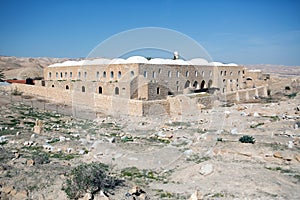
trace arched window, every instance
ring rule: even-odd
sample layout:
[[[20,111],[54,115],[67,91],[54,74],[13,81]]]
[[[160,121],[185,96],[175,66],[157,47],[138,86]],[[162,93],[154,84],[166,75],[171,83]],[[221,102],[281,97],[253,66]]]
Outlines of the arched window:
[[[230,72],[230,76],[234,75],[233,74],[233,72]]]
[[[186,71],[186,77],[190,76],[189,75],[189,71]]]
[[[206,72],[202,71],[202,77],[204,77],[205,73]]]
[[[98,91],[99,94],[102,94],[102,88],[103,87],[99,86]]]
[[[85,86],[82,86],[82,92],[85,92]]]
[[[156,92],[158,94],[160,94],[160,89],[161,88],[157,87]]]
[[[179,75],[179,71],[176,72],[176,76],[178,79]]]
[[[58,72],[56,72],[56,78],[58,78]]]
[[[171,73],[172,75],[171,71],[168,71],[168,77],[171,77]]]
[[[99,79],[100,75],[99,71],[97,71],[96,74],[96,79]]]
[[[72,78],[72,72],[70,72],[70,78]]]
[[[147,78],[147,71],[144,71],[144,77]]]
[[[118,78],[121,78],[122,74],[120,70],[118,73]]]
[[[210,78],[212,75],[212,71],[210,71],[209,74]]]
[[[103,78],[106,78],[106,71],[104,71],[103,74]]]
[[[64,73],[60,72],[60,77],[63,78],[63,74]]]
[[[48,76],[50,79],[52,75],[50,71]]]
[[[119,95],[119,88],[117,86],[115,89],[115,95]]]
[[[67,72],[65,72],[65,78],[67,78]]]
[[[114,72],[112,70],[110,73],[110,78],[114,78]]]
[[[198,74],[198,71],[195,71],[195,75],[197,78]]]
[[[80,80],[81,76],[81,72],[78,72],[78,77]]]
[[[158,73],[161,73],[161,69],[160,70],[159,68]]]
[[[208,88],[210,89],[212,85],[212,80],[209,80],[208,83]]]
[[[226,76],[226,71],[224,71],[224,76]]]
[[[87,78],[87,72],[84,72],[84,78]]]
[[[223,75],[223,71],[221,71],[220,73],[221,77]]]
[[[154,78],[156,78],[156,73],[157,72],[153,71],[152,76]]]
[[[66,86],[66,90],[69,90],[69,86],[67,84]]]
[[[54,85],[51,86],[54,88]]]
[[[134,77],[134,71],[131,71],[131,77]]]
[[[240,75],[240,71],[238,71],[238,75]]]

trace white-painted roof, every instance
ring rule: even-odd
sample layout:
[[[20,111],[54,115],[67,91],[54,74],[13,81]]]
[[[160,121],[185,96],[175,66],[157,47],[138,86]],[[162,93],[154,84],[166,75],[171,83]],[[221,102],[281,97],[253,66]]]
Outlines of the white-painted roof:
[[[140,63],[151,64],[172,65],[194,65],[215,66],[238,66],[237,64],[233,63],[226,64],[219,62],[209,62],[206,60],[202,58],[197,58],[190,60],[186,61],[181,59],[173,60],[174,59],[153,58],[149,60],[141,56],[133,56],[126,59],[118,58],[111,59],[103,58],[95,59],[91,60],[71,61],[66,61],[62,63],[56,63],[48,66],[51,67],[55,67],[76,66],[83,66],[94,65],[115,64],[121,64]]]

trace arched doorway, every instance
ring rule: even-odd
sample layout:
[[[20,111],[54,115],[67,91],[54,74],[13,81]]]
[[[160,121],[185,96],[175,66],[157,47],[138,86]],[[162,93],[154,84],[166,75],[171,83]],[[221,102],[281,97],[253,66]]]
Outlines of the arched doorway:
[[[197,89],[199,89],[199,84],[196,80],[193,84],[193,87]]]
[[[190,83],[191,84],[189,80],[187,80],[185,84],[184,88],[186,88],[190,87]]]
[[[204,79],[201,83],[201,84],[200,88],[203,89],[204,89],[205,85],[205,83]]]
[[[99,86],[98,91],[99,94],[102,94],[102,88],[103,87]]]

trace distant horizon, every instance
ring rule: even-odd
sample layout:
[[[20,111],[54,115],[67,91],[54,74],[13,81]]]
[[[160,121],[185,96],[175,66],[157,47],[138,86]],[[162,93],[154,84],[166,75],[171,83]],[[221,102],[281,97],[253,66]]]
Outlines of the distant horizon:
[[[300,1],[292,0],[255,0],[251,1],[235,0],[221,1],[223,0],[201,1],[192,0],[184,3],[178,0],[146,1],[140,1],[134,0],[130,1],[112,0],[114,1],[52,0],[39,1],[35,0],[22,1],[14,0],[1,0],[0,17],[2,21],[0,36],[0,54],[17,57],[29,57],[68,58],[72,59],[81,58],[86,58],[97,45],[114,35],[132,29],[147,27],[158,27],[170,29],[185,34],[203,46],[213,60],[226,63],[232,62],[245,65],[264,64],[291,66],[300,66]]]
[[[32,58],[37,59],[42,58],[59,59],[88,59],[85,57],[52,57],[40,56],[34,57],[22,56],[18,57],[20,56],[1,55],[0,56],[1,57],[7,57],[24,58]],[[300,65],[290,65],[278,64],[262,63],[236,63],[234,64],[243,65],[247,65],[245,66],[254,65],[265,65],[278,66],[295,67],[300,67]],[[231,62],[224,62],[222,63],[224,64],[228,64]],[[222,62],[221,60],[218,60],[214,62]],[[91,59],[98,59],[97,57],[95,58],[88,58]],[[159,57],[152,57],[155,58],[161,58]],[[110,59],[112,58],[108,58],[106,59]],[[102,57],[105,58],[107,57]]]

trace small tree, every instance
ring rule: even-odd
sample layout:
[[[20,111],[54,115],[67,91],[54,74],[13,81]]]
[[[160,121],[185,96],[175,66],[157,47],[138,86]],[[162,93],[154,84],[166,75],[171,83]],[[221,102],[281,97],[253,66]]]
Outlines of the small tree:
[[[255,138],[251,136],[247,135],[245,135],[241,137],[240,136],[239,141],[242,143],[250,143],[254,144],[255,142]]]
[[[107,191],[114,188],[122,183],[121,181],[112,176],[107,175],[108,171],[108,166],[104,164],[100,163],[92,163],[88,164],[84,163],[72,169],[71,173],[70,173],[68,178],[62,188],[62,190],[66,192],[68,198],[73,199],[77,199],[81,197],[86,193],[89,192],[92,194],[94,194],[100,190]]]

